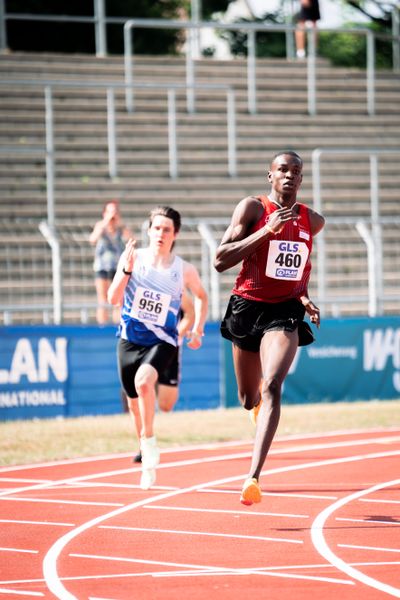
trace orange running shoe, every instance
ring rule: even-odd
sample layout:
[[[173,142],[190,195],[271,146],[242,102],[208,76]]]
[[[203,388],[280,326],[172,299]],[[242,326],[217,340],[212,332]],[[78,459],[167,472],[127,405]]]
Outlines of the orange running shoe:
[[[262,400],[260,400],[259,404],[256,406],[255,406],[250,410],[249,415],[250,420],[253,425],[256,427],[258,414],[260,410],[262,402]]]
[[[256,427],[258,414],[259,413],[262,403],[262,387],[263,381],[261,380],[259,387],[260,396],[260,400],[257,406],[254,406],[251,410],[249,414],[249,416],[251,423]]]
[[[248,507],[254,503],[260,503],[262,498],[262,493],[257,478],[248,478],[244,483],[240,499],[240,502]]]

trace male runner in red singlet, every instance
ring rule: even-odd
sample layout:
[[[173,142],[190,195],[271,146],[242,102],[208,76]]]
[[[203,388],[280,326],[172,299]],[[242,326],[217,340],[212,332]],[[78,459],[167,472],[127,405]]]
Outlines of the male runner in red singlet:
[[[310,257],[313,238],[324,226],[324,218],[304,204],[297,203],[297,193],[302,181],[302,159],[294,151],[283,151],[274,156],[268,174],[271,190],[268,197],[246,197],[236,206],[231,221],[216,252],[215,267],[220,273],[243,261],[241,270],[236,280],[221,327],[222,336],[232,341],[234,365],[240,402],[248,410],[259,409],[250,471],[242,489],[241,502],[246,505],[261,501],[261,491],[258,480],[279,422],[282,385],[299,346],[309,344],[314,340],[310,327],[303,321],[306,311],[318,328],[320,323],[320,310],[308,297],[308,285],[311,269]],[[260,403],[260,378],[262,382]]]

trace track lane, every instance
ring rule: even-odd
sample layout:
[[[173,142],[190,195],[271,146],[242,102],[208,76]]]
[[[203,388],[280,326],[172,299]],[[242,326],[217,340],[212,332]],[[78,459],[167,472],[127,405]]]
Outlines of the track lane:
[[[153,595],[135,596],[135,600],[163,598],[165,600],[176,598],[176,588],[169,582],[179,580],[178,587],[184,597],[188,592],[188,580],[196,581],[196,572],[204,583],[199,586],[196,582],[190,585],[190,593],[194,599],[201,588],[204,599],[204,589],[211,590],[218,588],[218,600],[223,600],[224,596],[234,599],[241,589],[243,594],[246,586],[243,585],[246,579],[250,589],[259,594],[261,582],[267,576],[271,582],[268,586],[274,585],[272,581],[279,581],[280,590],[289,589],[286,583],[292,579],[296,581],[297,598],[306,598],[311,593],[324,593],[328,598],[329,590],[320,586],[344,587],[347,591],[344,596],[340,590],[343,599],[354,598],[354,588],[360,593],[359,582],[355,583],[346,579],[347,575],[339,572],[335,566],[328,564],[317,567],[317,556],[307,532],[314,518],[334,500],[332,490],[337,485],[341,498],[352,485],[364,485],[367,478],[356,476],[356,481],[336,482],[331,478],[328,487],[314,485],[311,479],[324,482],[324,478],[318,477],[318,469],[322,473],[337,472],[335,465],[343,465],[347,476],[347,467],[349,473],[357,472],[365,460],[380,462],[387,459],[395,450],[387,452],[370,452],[364,455],[361,451],[381,448],[400,447],[398,429],[389,432],[357,432],[353,435],[348,433],[317,437],[313,436],[279,439],[274,444],[267,466],[272,467],[263,472],[261,483],[263,488],[269,487],[262,504],[247,510],[247,516],[243,517],[243,511],[234,509],[242,507],[238,503],[238,496],[245,470],[248,466],[248,460],[250,445],[241,443],[218,449],[218,445],[208,445],[205,452],[203,447],[185,452],[168,451],[163,453],[164,462],[160,465],[159,474],[160,487],[164,483],[181,485],[183,480],[191,484],[181,489],[152,491],[145,494],[136,488],[130,482],[139,475],[138,470],[120,468],[126,461],[126,457],[115,457],[109,463],[104,456],[102,464],[107,467],[103,472],[99,468],[94,459],[75,463],[72,467],[75,476],[57,480],[54,476],[57,470],[57,465],[45,467],[46,475],[36,466],[28,466],[27,471],[37,470],[36,474],[41,477],[42,481],[36,486],[15,486],[15,480],[9,490],[3,490],[5,496],[11,492],[22,497],[32,493],[34,487],[39,496],[37,505],[40,506],[40,495],[56,494],[56,500],[60,503],[54,505],[54,509],[64,506],[62,494],[67,492],[78,496],[83,493],[85,498],[91,495],[95,500],[113,497],[121,501],[122,506],[110,511],[105,507],[73,507],[77,517],[75,521],[79,525],[60,538],[61,531],[58,526],[57,539],[52,548],[59,544],[59,554],[51,559],[60,568],[61,576],[55,568],[55,579],[60,578],[61,587],[66,584],[65,592],[71,596],[64,595],[56,596],[62,598],[75,598],[104,597],[111,597],[106,593],[102,594],[99,592],[106,590],[108,581],[114,583],[110,589],[120,589],[114,582],[125,579],[134,578],[136,587],[140,581],[139,589],[154,594],[154,580],[162,579],[165,590],[164,596]],[[243,519],[248,523],[260,519],[265,530],[274,530],[276,536],[278,529],[290,531],[290,536],[295,537],[294,529],[300,530],[308,553],[311,549],[311,558],[308,562],[304,560],[304,550],[296,556],[296,561],[291,565],[286,552],[271,555],[279,559],[277,565],[271,564],[269,569],[264,565],[247,563],[244,567],[240,564],[242,559],[240,553],[233,565],[217,559],[218,555],[224,557],[229,556],[229,548],[232,543],[248,544],[245,539],[235,538],[229,541],[229,532],[241,536],[239,524],[243,526]],[[168,532],[160,532],[161,525],[167,521],[174,522],[165,516],[168,511],[168,503],[186,508],[178,513],[179,523],[188,526],[192,519],[192,531],[216,533],[226,533],[226,539],[222,538],[216,543],[217,537],[195,535],[194,533],[185,536],[193,541],[185,543],[193,551],[193,555],[197,560],[203,557],[195,550],[201,548],[205,557],[210,549],[215,559],[214,564],[207,564],[212,568],[203,573],[202,565],[191,563],[193,572],[189,573],[189,566],[183,567],[184,561],[178,562],[180,569],[169,566],[165,572],[165,556],[175,552],[178,537],[185,538],[184,533],[174,533],[174,527],[164,527]],[[107,553],[97,555],[98,559],[90,558],[97,541],[106,532],[94,522],[116,522],[124,517],[131,521],[143,518],[144,512],[151,513],[154,527],[146,527],[142,529],[156,529],[156,531],[127,531],[126,539],[130,556],[117,555],[112,563],[115,569],[110,571]],[[145,539],[150,557],[155,541],[164,537],[170,537],[168,543],[162,542],[162,547],[156,542],[156,550],[164,554],[164,561],[160,559],[160,565],[154,572],[142,570],[146,563],[141,561],[140,556],[135,563],[139,569],[132,572],[126,572],[121,568],[126,558],[132,558],[132,553],[138,540]],[[201,497],[200,509],[212,505],[215,509],[215,513],[195,511],[195,528],[193,528],[193,514],[186,509],[197,508]],[[309,519],[305,518],[300,526],[295,516],[299,511],[299,501],[303,510],[306,502]],[[115,537],[104,537],[104,543],[106,547],[116,541],[115,531],[109,530],[108,534]],[[205,545],[198,546],[197,540],[201,538],[213,539],[211,547]],[[247,523],[243,528],[253,536],[260,524],[250,527]],[[205,479],[209,474],[213,475],[227,474],[227,478]],[[368,587],[362,587],[365,599],[377,598],[369,595]],[[130,598],[131,596],[123,595],[123,586],[115,600]],[[43,581],[41,585],[46,598],[54,597],[49,595]],[[181,518],[183,513],[188,513],[191,517],[187,522]],[[251,544],[266,543],[268,553],[268,544],[272,543],[253,540]],[[89,582],[89,587],[83,589],[81,585],[84,580]],[[81,552],[87,543],[91,552]],[[64,476],[69,465],[65,464],[61,472]],[[359,455],[349,456],[348,452],[359,451]],[[50,484],[43,481],[43,476],[51,478]],[[74,595],[76,589],[82,590],[83,595]],[[22,469],[18,469],[22,479],[26,475]],[[7,584],[5,579],[0,585],[0,591]],[[87,519],[93,511],[97,512],[92,519]],[[175,526],[175,530],[184,531],[184,527]],[[259,537],[274,537],[268,534],[263,535],[259,533]],[[127,504],[129,496],[136,500]],[[158,499],[163,508],[157,510]],[[30,506],[30,502],[19,502],[25,506]],[[275,598],[274,593],[272,589],[269,598]],[[82,474],[82,466],[85,466],[86,474]],[[204,516],[210,517],[211,521],[204,520]],[[191,548],[194,539],[196,539],[195,547]],[[152,510],[147,510],[151,505],[155,505]],[[220,546],[221,541],[229,546]],[[240,552],[245,553],[245,544]],[[155,519],[156,513],[163,513]],[[317,476],[310,477],[313,471]],[[0,509],[3,504],[0,497]],[[57,510],[51,516],[55,518]],[[232,585],[235,590],[232,597]],[[173,512],[176,520],[177,511]],[[117,570],[122,572],[114,572],[117,564]],[[267,553],[265,560],[269,561]],[[309,587],[312,581],[314,587]],[[323,454],[328,458],[322,459]],[[212,486],[213,492],[208,491]],[[330,592],[337,594],[337,590]],[[88,468],[93,471],[88,473]],[[50,555],[47,551],[46,558]],[[71,573],[67,572],[71,567]],[[94,575],[88,575],[93,571]],[[77,582],[78,588],[73,582]],[[77,555],[82,555],[79,559]],[[87,558],[82,557],[86,554]]]

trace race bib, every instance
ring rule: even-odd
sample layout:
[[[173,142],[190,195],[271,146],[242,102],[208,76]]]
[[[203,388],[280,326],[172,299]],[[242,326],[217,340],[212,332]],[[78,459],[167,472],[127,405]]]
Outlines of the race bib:
[[[160,326],[164,326],[166,321],[171,299],[171,295],[146,288],[138,286],[135,293],[133,303],[131,308],[130,315],[135,318],[144,323],[153,324]]]
[[[307,246],[304,242],[298,242],[278,240],[270,240],[266,270],[266,275],[271,278],[282,280],[295,281],[301,280],[303,273],[309,254],[309,250]]]

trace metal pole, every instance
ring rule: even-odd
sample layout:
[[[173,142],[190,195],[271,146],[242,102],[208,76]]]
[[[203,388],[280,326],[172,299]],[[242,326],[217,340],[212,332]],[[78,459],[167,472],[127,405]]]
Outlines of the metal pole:
[[[218,320],[220,315],[220,294],[218,274],[213,265],[214,256],[217,248],[217,245],[211,230],[207,224],[201,221],[198,225],[198,230],[208,246],[210,265],[210,273],[211,311],[211,318],[214,320]]]
[[[133,35],[133,30],[132,25],[129,21],[124,24],[124,60],[125,82],[125,100],[127,112],[131,113],[134,111],[133,84],[133,45],[132,39]]]
[[[193,31],[190,27],[187,31],[186,58],[186,87],[187,85],[186,94],[187,112],[191,114],[195,113],[195,91],[194,87],[195,83],[195,70],[193,58],[192,47],[192,39]]]
[[[228,142],[228,171],[229,175],[233,177],[237,175],[236,145],[236,131],[235,108],[235,95],[233,90],[227,90],[227,120]]]
[[[59,241],[56,236],[55,230],[46,222],[44,221],[39,224],[39,229],[51,248],[52,254],[52,272],[53,294],[53,316],[55,324],[60,324],[62,321],[62,278],[61,274],[62,268],[60,248]]]
[[[248,110],[250,114],[256,114],[257,110],[256,89],[256,66],[255,61],[256,47],[255,30],[248,30],[248,40],[247,75],[248,79],[247,83],[248,91]]]
[[[368,114],[371,116],[375,114],[375,38],[372,32],[369,31],[366,33],[367,37],[367,106]]]
[[[371,207],[371,230],[374,246],[374,254],[373,263],[375,271],[375,277],[374,294],[377,296],[375,301],[377,314],[381,314],[381,308],[380,308],[383,292],[383,282],[382,271],[383,267],[382,256],[382,248],[381,231],[380,218],[379,193],[378,158],[376,154],[370,154],[370,185]]]
[[[285,33],[286,49],[286,58],[292,60],[293,60],[295,56],[294,43],[294,35],[292,29],[286,29]],[[287,0],[285,3],[285,20],[286,24],[291,25],[293,24],[293,0]],[[287,5],[289,5],[289,9],[287,9]]]
[[[400,31],[400,15],[399,6],[394,6],[392,12],[392,34],[393,38],[392,42],[393,70],[397,72],[400,71],[400,45],[399,41]]]
[[[308,113],[312,116],[316,114],[316,31],[315,27],[307,32],[308,40],[307,74],[308,105]]]
[[[6,50],[7,48],[7,36],[6,19],[5,0],[0,0],[0,52]]]
[[[169,155],[169,171],[170,177],[174,179],[178,176],[177,151],[176,121],[176,94],[174,89],[170,89],[168,92],[168,137],[169,145],[168,143]]]
[[[106,29],[104,0],[94,0],[95,31],[96,56],[101,57],[106,56],[107,52]]]
[[[361,221],[356,224],[356,229],[365,243],[367,248],[368,264],[368,294],[369,298],[368,305],[368,314],[371,318],[377,316],[377,306],[376,283],[375,254],[374,240],[364,222]]]
[[[322,305],[321,313],[324,313],[325,309],[326,287],[326,279],[325,275],[326,263],[326,255],[324,230],[322,230],[317,237],[317,280],[318,300]],[[321,184],[320,165],[321,149],[315,149],[312,154],[312,169],[313,191],[313,204],[314,208],[318,213],[322,214]]]
[[[50,86],[46,86],[44,91],[45,93],[45,122],[46,144],[46,179],[47,201],[47,220],[50,227],[54,230],[55,220],[54,197],[54,144],[53,121],[52,90]]]
[[[107,123],[108,145],[108,153],[109,175],[112,179],[117,176],[116,140],[115,115],[115,103],[114,88],[107,88]]]
[[[192,47],[192,56],[198,59],[200,56],[200,29],[196,28],[190,30],[190,40]],[[191,0],[191,19],[193,23],[198,24],[201,19],[201,8],[200,6],[201,0]]]

